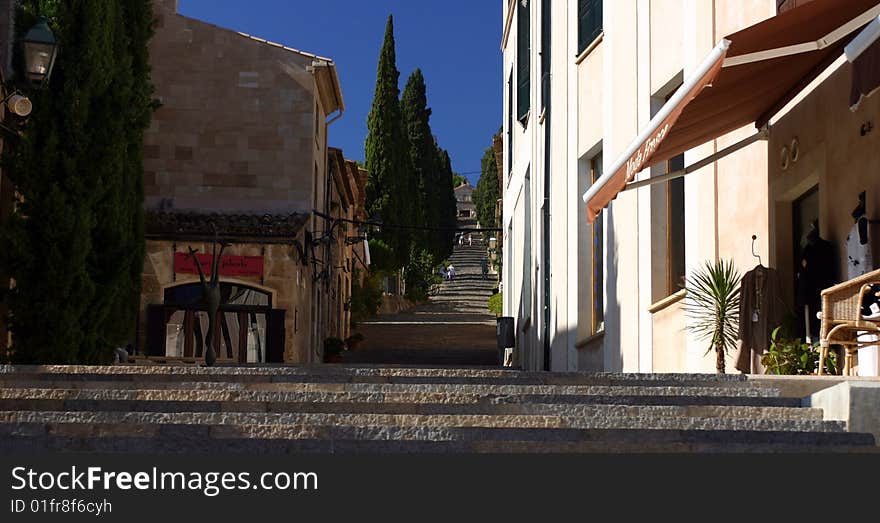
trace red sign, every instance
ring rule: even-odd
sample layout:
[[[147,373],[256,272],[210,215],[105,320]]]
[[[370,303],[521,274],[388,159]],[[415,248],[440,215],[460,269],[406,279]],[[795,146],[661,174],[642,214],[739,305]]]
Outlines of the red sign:
[[[223,255],[220,261],[219,271],[221,276],[250,277],[262,277],[264,268],[264,259],[260,256],[227,256]],[[174,258],[174,273],[199,274],[194,261],[188,253],[176,252]],[[212,269],[212,256],[208,254],[196,254],[205,276],[210,276]]]

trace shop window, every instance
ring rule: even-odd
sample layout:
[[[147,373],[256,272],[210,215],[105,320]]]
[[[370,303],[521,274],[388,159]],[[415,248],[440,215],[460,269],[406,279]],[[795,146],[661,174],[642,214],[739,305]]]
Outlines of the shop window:
[[[683,288],[686,269],[685,260],[686,243],[685,226],[685,182],[684,177],[679,177],[666,182],[666,214],[667,236],[667,295],[674,294]],[[680,154],[667,161],[667,173],[684,170],[684,155]]]
[[[591,334],[595,334],[604,330],[604,250],[603,246],[604,230],[604,211],[599,213],[592,225],[590,233],[590,253],[591,269],[590,274],[591,304]],[[590,159],[590,176],[591,184],[596,183],[603,173],[602,152]]]

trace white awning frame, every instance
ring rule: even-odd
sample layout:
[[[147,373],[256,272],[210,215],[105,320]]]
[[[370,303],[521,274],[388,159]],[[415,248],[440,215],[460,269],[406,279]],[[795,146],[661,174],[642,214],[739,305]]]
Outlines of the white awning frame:
[[[649,123],[619,156],[614,165],[607,169],[599,179],[589,187],[582,197],[585,203],[589,202],[593,197],[615,174],[634,153],[653,135],[672,112],[676,108],[682,103],[684,98],[695,88],[697,84],[717,63],[726,52],[732,42],[723,38],[713,49],[696,70],[692,73],[688,79],[675,93],[652,119]]]
[[[868,23],[880,16],[880,5],[877,5],[822,37],[814,41],[741,55],[724,59],[723,67],[731,67],[744,64],[814,51],[821,50],[834,44],[863,25]]]
[[[752,135],[709,156],[690,165],[683,169],[637,181],[627,184],[621,192],[655,184],[682,177],[700,169],[717,161],[724,157],[750,145],[758,141],[769,139],[769,129],[766,125],[761,129]]]
[[[878,15],[845,47],[844,54],[849,62],[853,62],[880,37],[880,15]]]
[[[623,165],[642,145],[650,137],[656,132],[661,124],[682,101],[683,97],[693,89],[697,83],[726,52],[732,42],[723,38],[684,83],[623,152],[619,154],[618,158],[595,183],[590,186],[582,196],[582,200],[587,204],[610,181],[612,177]],[[724,59],[722,67],[729,67],[823,49],[837,42],[859,27],[869,23],[874,19],[880,18],[880,3],[815,41],[741,55]],[[709,163],[709,157],[681,171],[660,177],[652,178],[650,183],[646,180],[627,184],[624,190],[671,179],[670,175],[676,174],[682,176]],[[759,139],[760,132],[749,139]],[[724,153],[730,155],[735,149]]]

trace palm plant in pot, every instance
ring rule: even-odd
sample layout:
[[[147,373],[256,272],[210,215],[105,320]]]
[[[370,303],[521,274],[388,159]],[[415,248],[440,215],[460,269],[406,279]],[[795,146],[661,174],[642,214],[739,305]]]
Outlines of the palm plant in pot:
[[[740,286],[741,276],[735,269],[732,261],[719,260],[714,262],[708,262],[694,271],[685,283],[687,295],[684,311],[687,318],[687,329],[699,339],[710,341],[706,354],[714,349],[716,356],[716,373],[725,374],[725,353],[736,346],[739,322]]]

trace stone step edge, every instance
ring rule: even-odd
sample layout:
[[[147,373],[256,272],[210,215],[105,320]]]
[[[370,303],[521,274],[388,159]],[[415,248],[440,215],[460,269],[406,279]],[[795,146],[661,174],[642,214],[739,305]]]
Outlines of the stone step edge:
[[[434,390],[429,386],[418,387],[425,390],[385,390],[399,388],[382,384],[375,387],[365,384],[353,384],[340,387],[304,384],[301,391],[286,390],[202,388],[123,389],[119,388],[31,387],[16,387],[0,388],[0,400],[34,399],[57,400],[104,400],[203,401],[291,402],[318,401],[421,403],[482,403],[501,404],[534,402],[539,404],[554,403],[579,404],[576,400],[593,398],[612,401],[616,398],[632,402],[656,399],[680,400],[699,399],[707,405],[710,400],[753,399],[776,399],[790,404],[784,406],[800,406],[800,400],[775,396],[754,395],[746,393],[732,394],[725,390],[716,390],[711,394],[687,394],[691,390],[665,389],[644,389],[636,387],[616,388],[598,386],[587,389],[575,389],[572,394],[532,393],[517,390],[499,393],[491,390],[458,390],[454,391]],[[307,390],[323,388],[329,390]],[[374,387],[381,390],[368,390]]]
[[[259,413],[426,415],[470,416],[474,415],[497,416],[513,415],[520,416],[661,416],[669,418],[721,418],[823,421],[822,409],[794,407],[756,406],[679,405],[561,404],[503,403],[472,403],[468,404],[430,403],[313,402],[231,401],[127,400],[68,400],[19,399],[15,400],[0,400],[0,411],[59,412],[138,412],[161,413]]]
[[[157,366],[148,372],[139,366],[112,365],[102,366],[74,365],[14,365],[2,364],[0,368],[0,375],[35,374],[169,374],[279,375],[304,374],[339,374],[369,376],[469,377],[493,377],[561,380],[566,379],[583,379],[655,381],[669,381],[725,383],[748,383],[748,377],[740,374],[664,373],[657,374],[643,373],[626,373],[534,372],[500,369],[465,369],[410,366],[345,366],[329,367],[322,365],[265,365],[198,367],[188,366]]]
[[[781,398],[778,388],[752,388],[652,386],[562,385],[493,385],[465,383],[457,384],[440,383],[354,382],[260,381],[178,381],[174,380],[76,381],[40,381],[6,382],[5,390],[155,390],[159,391],[190,390],[258,391],[284,393],[322,393],[401,394],[471,395],[488,396],[599,396],[704,397]]]
[[[408,428],[413,430],[473,427],[541,430],[552,429],[606,429],[629,428],[684,430],[764,430],[826,432],[845,432],[846,422],[839,421],[688,417],[658,418],[647,416],[604,416],[600,418],[585,418],[581,416],[503,415],[425,415],[403,414],[323,414],[301,413],[169,413],[96,411],[80,412],[46,411],[0,411],[0,425],[27,423],[41,423],[58,425],[142,427],[138,430],[155,430],[164,425],[209,426],[263,425],[296,427],[329,426],[367,427],[380,426],[388,430]]]
[[[801,443],[762,438],[752,442],[720,442],[689,439],[682,441],[668,440],[620,442],[613,436],[607,439],[567,442],[563,441],[547,442],[508,440],[445,441],[349,440],[342,439],[328,440],[301,439],[297,440],[251,438],[247,439],[215,439],[183,442],[165,439],[49,437],[37,438],[18,438],[0,441],[0,454],[8,453],[20,456],[30,453],[59,452],[69,453],[164,454],[172,455],[181,454],[246,453],[251,455],[312,454],[404,454],[421,453],[444,454],[565,454],[588,453],[612,454],[695,453],[761,453],[834,454],[857,453],[880,453],[880,448],[861,441],[805,441]]]

